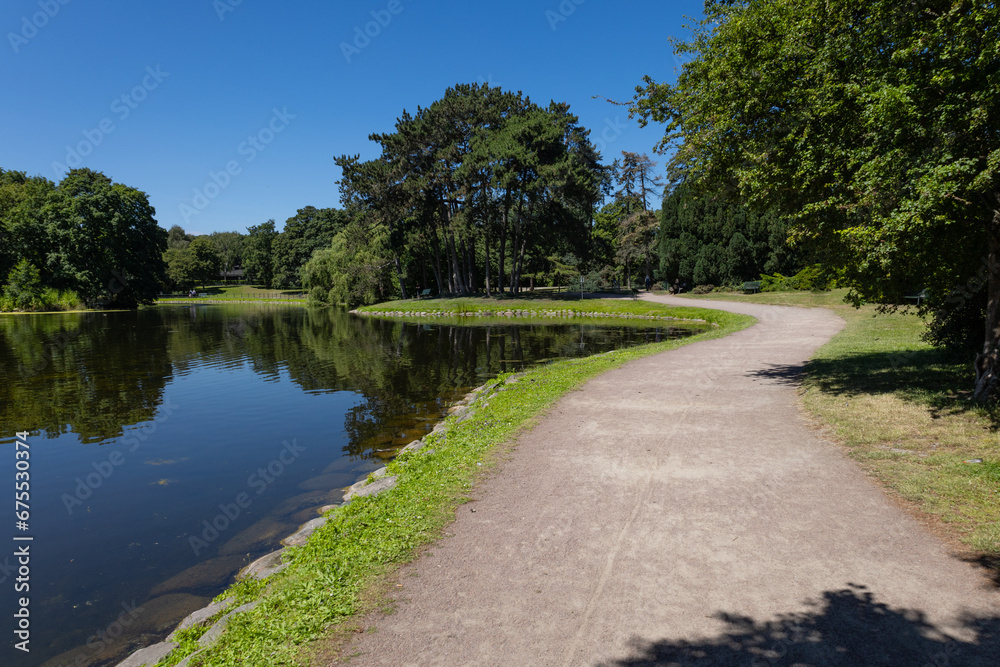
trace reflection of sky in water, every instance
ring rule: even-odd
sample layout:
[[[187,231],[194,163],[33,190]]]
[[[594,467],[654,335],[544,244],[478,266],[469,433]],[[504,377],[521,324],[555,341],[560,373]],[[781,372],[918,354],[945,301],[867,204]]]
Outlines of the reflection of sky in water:
[[[52,438],[32,436],[32,609],[36,620],[30,657],[0,649],[2,664],[36,665],[65,650],[84,645],[93,634],[115,620],[125,604],[143,605],[144,612],[130,628],[146,641],[219,592],[235,569],[272,548],[323,505],[339,500],[340,490],[382,463],[376,457],[427,432],[451,400],[515,362],[594,353],[657,336],[655,328],[605,326],[600,329],[501,325],[463,327],[353,319],[336,310],[225,308],[167,308],[103,316],[46,316],[35,319],[43,345],[34,345],[22,319],[16,330],[0,319],[0,365],[6,385],[0,418],[5,443],[16,430],[54,424],[69,431]],[[36,355],[59,325],[59,317],[79,328],[76,336],[41,365]],[[209,526],[243,492],[251,502],[215,536]],[[0,493],[12,492],[13,474],[0,481]],[[86,664],[93,664],[97,651],[85,650]],[[43,395],[44,411],[29,401]]]

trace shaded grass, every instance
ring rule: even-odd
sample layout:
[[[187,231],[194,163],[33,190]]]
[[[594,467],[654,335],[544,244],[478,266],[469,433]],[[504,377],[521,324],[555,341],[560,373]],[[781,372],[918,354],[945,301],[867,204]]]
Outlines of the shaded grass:
[[[455,509],[465,501],[478,476],[495,464],[498,446],[512,442],[519,431],[532,425],[558,398],[596,376],[630,361],[696,341],[724,336],[752,325],[754,318],[724,312],[660,308],[652,310],[696,313],[716,325],[706,333],[681,340],[638,346],[585,358],[563,360],[514,376],[503,376],[487,384],[493,390],[487,402],[480,398],[465,422],[451,416],[446,433],[428,437],[425,449],[401,455],[387,467],[399,479],[395,489],[371,498],[359,498],[331,512],[329,522],[317,531],[305,546],[290,550],[290,567],[267,582],[241,582],[219,597],[235,596],[237,605],[258,598],[262,602],[250,612],[233,617],[218,644],[193,658],[191,665],[293,665],[307,663],[326,664],[346,632],[359,630],[351,619],[384,604],[386,576],[418,554],[421,547],[441,536],[443,529],[454,520]],[[159,665],[173,665],[195,649],[189,640]]]
[[[795,306],[831,308],[846,321],[845,329],[817,351],[807,366],[802,395],[805,407],[823,422],[870,473],[921,512],[930,516],[965,546],[969,559],[989,567],[1000,584],[1000,436],[996,409],[983,407],[970,400],[974,377],[971,362],[925,344],[920,338],[926,327],[922,319],[912,314],[876,314],[874,307],[853,308],[843,302],[844,289],[825,293],[793,292],[752,295],[705,295],[700,297]],[[791,369],[771,369],[770,374],[791,373]],[[966,463],[979,458],[984,463]]]

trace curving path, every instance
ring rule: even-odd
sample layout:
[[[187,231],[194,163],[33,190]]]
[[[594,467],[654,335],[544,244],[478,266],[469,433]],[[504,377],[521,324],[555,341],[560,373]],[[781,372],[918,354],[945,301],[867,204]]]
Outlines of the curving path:
[[[561,400],[520,443],[496,474],[475,489],[475,501],[461,508],[448,536],[399,574],[396,613],[370,617],[372,628],[345,651],[352,665],[869,665],[1000,665],[1000,594],[979,571],[949,555],[946,546],[895,505],[836,447],[810,426],[797,408],[797,374],[812,352],[840,329],[843,322],[829,311],[648,297],[652,301],[722,309],[758,316],[758,325],[727,338],[697,343],[641,360],[599,377]]]

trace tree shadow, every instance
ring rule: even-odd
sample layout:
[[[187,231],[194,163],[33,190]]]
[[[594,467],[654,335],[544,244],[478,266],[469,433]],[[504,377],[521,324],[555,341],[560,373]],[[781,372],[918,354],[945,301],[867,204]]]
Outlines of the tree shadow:
[[[818,666],[932,666],[936,667],[1000,665],[1000,617],[981,618],[969,616],[961,620],[962,627],[975,637],[965,641],[930,624],[922,611],[892,608],[878,601],[864,585],[848,584],[849,588],[824,592],[821,600],[811,602],[812,611],[781,614],[776,620],[757,621],[750,617],[718,612],[714,617],[728,624],[728,629],[719,636],[698,641],[633,638],[631,655],[615,661],[600,663],[605,667],[650,667],[662,665]]]
[[[973,412],[985,417],[993,431],[1000,430],[1000,409],[996,404],[984,406],[971,400],[974,377],[970,363],[942,350],[931,349],[914,351],[853,354],[831,359],[824,358],[811,360],[805,365],[776,365],[748,373],[752,377],[764,378],[798,387],[808,375],[810,383],[827,394],[849,397],[862,394],[893,394],[904,400],[927,406],[934,418],[950,415]]]

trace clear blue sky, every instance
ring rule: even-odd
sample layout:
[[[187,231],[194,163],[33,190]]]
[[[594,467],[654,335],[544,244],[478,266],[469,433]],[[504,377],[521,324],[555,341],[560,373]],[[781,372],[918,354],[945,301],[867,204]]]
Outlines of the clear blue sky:
[[[667,38],[687,35],[685,16],[701,17],[702,3],[694,1],[525,0],[521,2],[431,2],[427,0],[378,0],[367,2],[192,0],[129,2],[105,0],[5,0],[0,9],[0,90],[0,167],[60,180],[59,165],[89,167],[148,194],[164,229],[178,223],[191,233],[236,230],[274,218],[279,227],[300,208],[340,206],[334,155],[359,153],[366,159],[378,155],[369,133],[390,131],[401,111],[431,104],[455,83],[486,82],[526,93],[536,102],[567,101],[600,146],[607,163],[623,150],[651,153],[662,127],[638,128],[623,109],[591,97],[597,95],[628,100],[644,74],[673,82],[678,67]],[[386,25],[367,25],[373,36],[345,56],[344,42],[355,48],[356,30],[378,18]],[[208,196],[195,202],[196,189]]]

